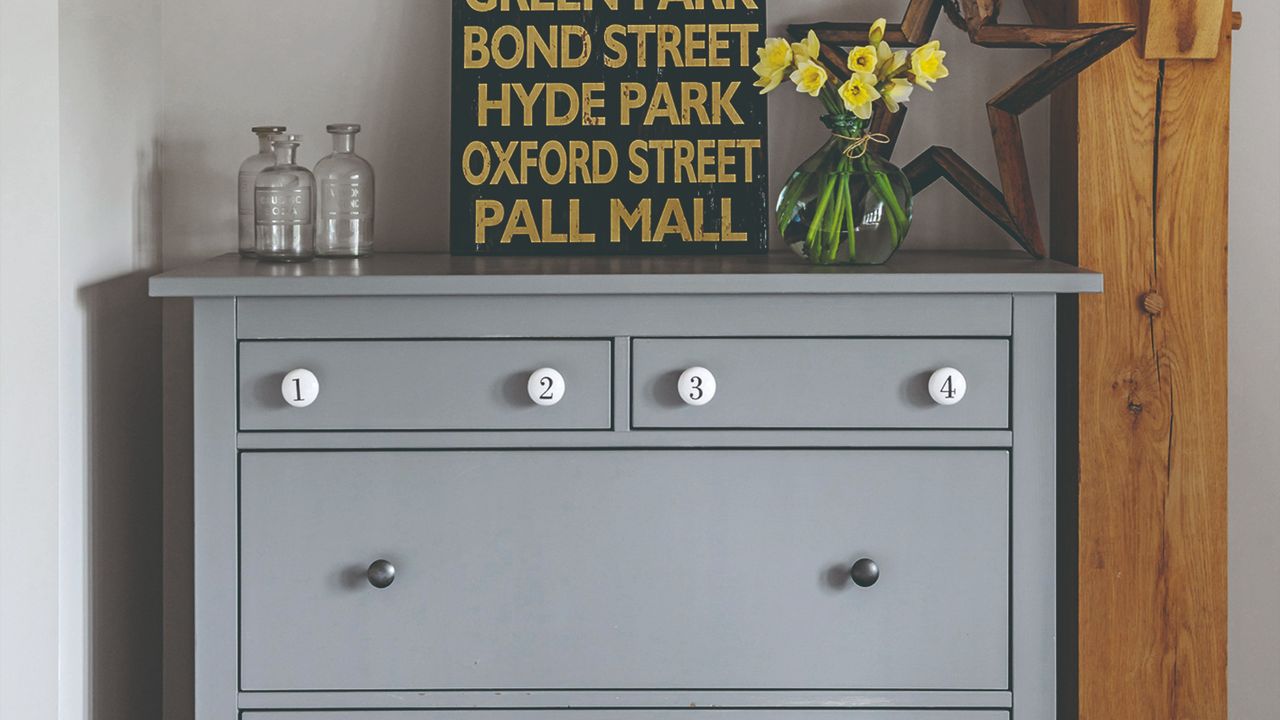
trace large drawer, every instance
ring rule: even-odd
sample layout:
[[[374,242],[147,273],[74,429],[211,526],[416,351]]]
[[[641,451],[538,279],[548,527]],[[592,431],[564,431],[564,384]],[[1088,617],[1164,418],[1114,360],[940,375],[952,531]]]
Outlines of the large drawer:
[[[636,339],[633,346],[633,423],[636,428],[917,429],[1006,429],[1009,421],[1009,342],[1005,339],[910,339],[754,338],[750,339]],[[929,393],[930,376],[942,368],[958,369],[967,381],[967,392],[957,405],[944,406],[934,402]],[[713,375],[717,389],[710,402],[700,406],[687,404],[678,389],[683,370],[702,366]]]
[[[444,341],[337,341],[241,342],[240,347],[240,427],[244,430],[483,430],[608,429],[611,425],[612,342],[608,340],[448,340]],[[320,388],[313,405],[293,408],[286,402],[280,385],[286,374],[296,369],[306,369],[316,376]],[[528,383],[531,373],[547,366],[556,369],[564,378],[563,400],[553,406],[538,406],[530,397]]]
[[[1002,451],[567,451],[244,453],[240,463],[241,682],[244,690],[559,689],[1007,689],[1009,654],[1009,455]],[[866,589],[851,582],[850,568],[866,557],[879,565],[879,581]],[[376,590],[366,570],[379,559],[395,567],[392,585]]]
[[[583,710],[575,708],[570,712],[559,710],[519,710],[461,711],[317,710],[309,712],[248,712],[242,715],[243,720],[563,720],[566,716],[576,720],[1009,720],[1009,712],[1002,710],[830,710],[765,710],[761,708],[750,710]]]

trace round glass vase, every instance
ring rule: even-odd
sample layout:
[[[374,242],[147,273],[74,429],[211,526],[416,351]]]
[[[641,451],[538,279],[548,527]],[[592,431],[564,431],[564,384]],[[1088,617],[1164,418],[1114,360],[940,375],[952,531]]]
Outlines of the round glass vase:
[[[833,134],[816,153],[799,166],[783,188],[776,207],[779,229],[786,244],[798,254],[816,264],[880,265],[888,261],[900,248],[910,229],[913,197],[909,181],[900,169],[875,155],[873,139],[866,139],[866,122],[852,115],[824,116],[823,121]]]

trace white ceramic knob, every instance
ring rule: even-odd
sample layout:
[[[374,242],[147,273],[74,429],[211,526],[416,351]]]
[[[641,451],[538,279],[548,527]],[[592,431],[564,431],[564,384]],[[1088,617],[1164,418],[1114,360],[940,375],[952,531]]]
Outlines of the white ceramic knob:
[[[532,373],[527,386],[530,399],[539,406],[553,406],[559,403],[563,399],[566,387],[565,380],[561,373],[552,368],[542,368]]]
[[[967,383],[964,375],[957,369],[948,367],[937,370],[931,377],[929,381],[929,393],[934,402],[943,406],[953,406],[962,401],[967,391]]]
[[[682,400],[688,405],[697,407],[706,405],[713,400],[717,389],[717,383],[715,377],[711,371],[703,367],[693,367],[683,372],[678,381],[678,392]]]
[[[318,379],[314,373],[305,369],[296,369],[285,375],[281,388],[283,398],[291,407],[304,408],[313,404],[318,397],[320,387]]]

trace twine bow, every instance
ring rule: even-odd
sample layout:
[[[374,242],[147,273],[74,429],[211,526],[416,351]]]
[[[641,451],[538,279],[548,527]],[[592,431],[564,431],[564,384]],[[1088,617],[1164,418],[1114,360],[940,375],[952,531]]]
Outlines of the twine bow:
[[[837,133],[832,133],[839,138],[851,142],[845,149],[843,154],[849,159],[854,160],[861,158],[868,152],[869,144],[873,142],[882,145],[891,143],[891,138],[885,134],[879,133],[865,133],[857,137],[848,136]]]

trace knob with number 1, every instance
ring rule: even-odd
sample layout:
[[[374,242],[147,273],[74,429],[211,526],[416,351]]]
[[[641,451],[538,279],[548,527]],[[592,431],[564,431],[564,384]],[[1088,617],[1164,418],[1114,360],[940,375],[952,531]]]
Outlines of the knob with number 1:
[[[318,397],[320,387],[317,376],[311,371],[304,369],[296,369],[285,375],[281,385],[282,396],[288,405],[297,408],[304,408],[313,404]]]

